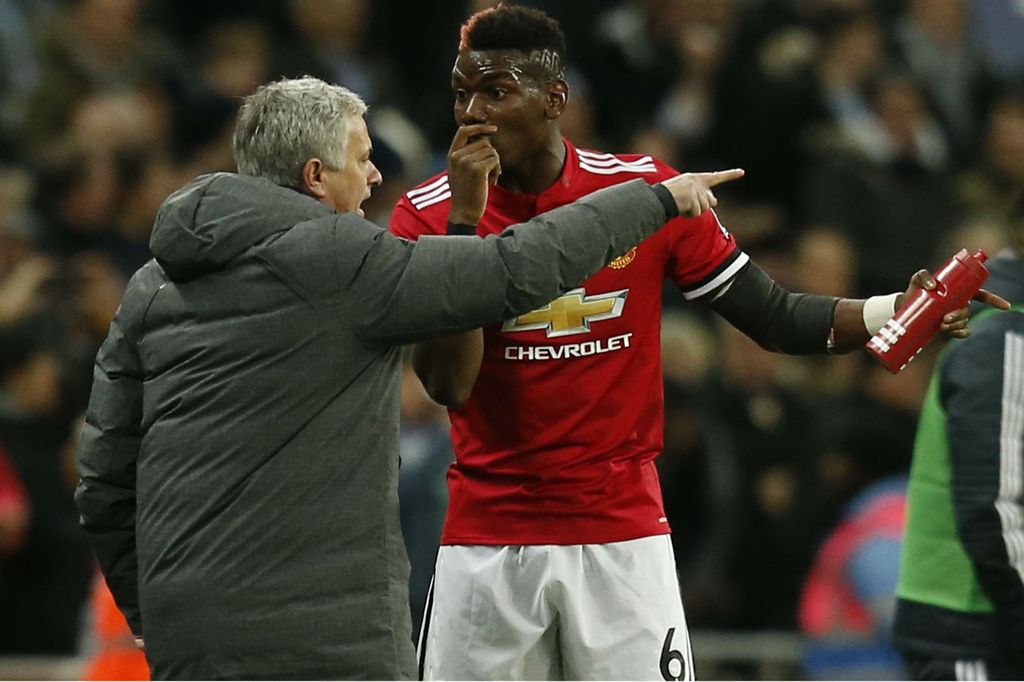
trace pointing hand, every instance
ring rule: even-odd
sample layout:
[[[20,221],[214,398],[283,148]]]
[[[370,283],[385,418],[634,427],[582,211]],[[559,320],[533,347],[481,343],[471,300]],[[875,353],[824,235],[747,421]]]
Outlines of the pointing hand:
[[[665,180],[662,184],[669,189],[675,199],[680,215],[687,217],[697,217],[710,208],[717,206],[718,202],[711,188],[717,185],[743,177],[745,171],[741,169],[733,169],[724,171],[693,173],[687,173]]]

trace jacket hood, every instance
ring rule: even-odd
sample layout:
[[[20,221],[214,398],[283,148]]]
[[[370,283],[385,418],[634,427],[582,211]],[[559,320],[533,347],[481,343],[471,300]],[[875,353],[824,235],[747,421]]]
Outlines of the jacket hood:
[[[1024,304],[1024,258],[1007,249],[1001,252],[995,257],[986,263],[991,275],[983,287],[1003,297],[1015,305]]]
[[[286,231],[300,222],[334,214],[333,209],[297,191],[277,185],[265,179],[228,173],[216,173],[200,176],[169,196],[159,209],[150,240],[150,248],[156,260],[173,280],[191,279],[205,273],[221,269],[232,259],[273,234]]]

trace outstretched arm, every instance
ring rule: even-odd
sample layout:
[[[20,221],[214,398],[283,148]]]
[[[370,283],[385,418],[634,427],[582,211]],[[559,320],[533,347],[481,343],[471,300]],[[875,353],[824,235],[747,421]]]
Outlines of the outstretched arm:
[[[336,234],[345,236],[337,246],[344,270],[357,263],[349,281],[351,300],[358,302],[355,331],[368,343],[390,345],[415,342],[431,337],[476,328],[533,310],[588,279],[605,265],[651,235],[671,217],[668,207],[679,211],[704,210],[692,206],[692,194],[717,182],[723,182],[730,177],[729,173],[681,175],[653,188],[639,179],[601,190],[487,238],[428,236],[414,242],[398,239],[353,215],[339,216]],[[353,242],[362,244],[363,248],[353,248]]]
[[[790,354],[846,353],[863,346],[907,299],[922,289],[934,289],[936,284],[927,270],[920,270],[912,277],[907,290],[902,294],[861,299],[834,298],[812,294],[792,293],[779,285],[754,263],[750,263],[729,282],[705,298],[712,308],[738,329],[768,350]],[[939,333],[963,339],[970,334],[967,325],[969,310],[966,306],[945,315]],[[1005,300],[983,289],[975,299],[1003,310],[1010,306]]]

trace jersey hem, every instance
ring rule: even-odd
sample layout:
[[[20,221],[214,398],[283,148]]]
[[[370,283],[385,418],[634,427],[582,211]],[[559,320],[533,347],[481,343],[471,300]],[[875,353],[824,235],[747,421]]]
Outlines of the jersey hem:
[[[452,538],[443,537],[440,543],[441,546],[476,545],[489,546],[550,545],[566,546],[570,545],[607,544],[671,534],[670,527],[656,532],[642,532],[601,536],[588,536],[584,539],[561,540],[546,536],[512,536],[500,540],[493,537],[459,535]]]

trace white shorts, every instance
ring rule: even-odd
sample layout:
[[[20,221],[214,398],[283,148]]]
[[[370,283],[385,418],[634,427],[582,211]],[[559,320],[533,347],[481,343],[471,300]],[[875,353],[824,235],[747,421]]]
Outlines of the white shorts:
[[[422,679],[499,680],[694,680],[692,656],[669,535],[661,535],[610,544],[501,546],[459,545],[440,547],[420,640],[419,653]]]

